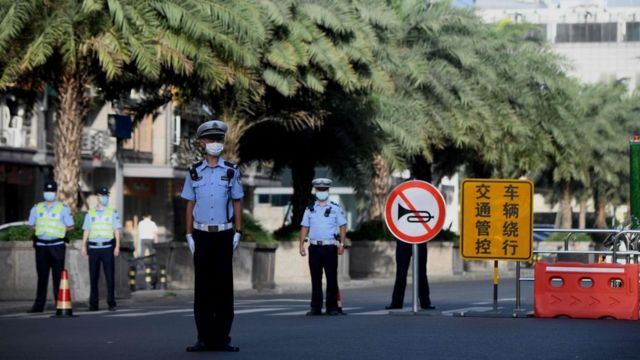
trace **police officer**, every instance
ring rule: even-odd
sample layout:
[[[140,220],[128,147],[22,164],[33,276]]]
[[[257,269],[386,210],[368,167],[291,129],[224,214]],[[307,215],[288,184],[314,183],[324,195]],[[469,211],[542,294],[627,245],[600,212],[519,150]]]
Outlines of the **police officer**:
[[[187,352],[212,351],[239,351],[239,347],[231,345],[229,336],[234,316],[234,303],[232,262],[233,250],[238,246],[242,232],[242,206],[241,201],[244,195],[241,182],[241,175],[237,166],[225,160],[220,156],[224,147],[224,139],[228,126],[220,120],[212,120],[204,123],[198,127],[196,134],[199,143],[206,152],[205,159],[191,166],[185,180],[181,196],[188,201],[185,214],[187,241],[194,258],[195,275],[194,296],[194,314],[199,340],[193,345],[186,348]]]
[[[413,252],[412,245],[396,239],[396,275],[391,304],[385,307],[387,309],[402,309],[403,305],[409,265]],[[427,242],[416,245],[418,246],[418,296],[421,308],[425,310],[432,310],[436,308],[431,304],[429,287],[427,275]]]
[[[98,201],[97,206],[89,210],[85,217],[83,225],[83,240],[81,250],[84,256],[89,255],[90,288],[89,311],[95,311],[99,310],[99,298],[98,285],[100,269],[100,264],[102,264],[107,286],[107,303],[109,311],[115,311],[116,307],[114,287],[115,257],[119,255],[120,243],[120,230],[122,227],[119,215],[116,210],[108,206],[109,202],[109,190],[105,187],[101,187],[96,190]]]
[[[346,219],[342,210],[338,204],[329,201],[329,191],[332,181],[326,178],[317,178],[312,181],[315,192],[316,201],[305,210],[301,225],[299,249],[301,256],[306,256],[304,242],[307,235],[309,239],[309,266],[311,275],[312,289],[311,309],[306,315],[320,315],[323,303],[322,280],[323,269],[326,277],[326,315],[338,315],[337,294],[338,290],[337,277],[338,255],[343,255],[346,233]]]
[[[46,293],[48,286],[49,271],[52,275],[54,299],[56,300],[60,282],[61,273],[64,268],[65,256],[65,234],[67,230],[73,229],[74,222],[69,208],[56,200],[57,184],[54,180],[45,181],[44,192],[44,201],[37,204],[31,209],[28,222],[33,228],[35,232],[34,239],[34,244],[36,260],[36,268],[38,277],[36,299],[29,312],[43,312],[46,299]]]

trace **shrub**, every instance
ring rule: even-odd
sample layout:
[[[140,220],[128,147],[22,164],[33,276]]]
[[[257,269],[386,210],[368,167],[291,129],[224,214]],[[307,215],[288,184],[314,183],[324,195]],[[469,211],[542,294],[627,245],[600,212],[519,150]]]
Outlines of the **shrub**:
[[[347,236],[350,240],[355,241],[377,240],[381,240],[392,241],[396,238],[390,233],[385,225],[382,220],[377,219],[375,220],[370,220],[362,223],[356,230],[347,232]]]
[[[592,241],[592,239],[590,235],[585,233],[573,233],[575,234],[571,234],[570,241]],[[553,233],[543,241],[564,241],[564,239],[570,234],[564,233]]]
[[[30,226],[26,225],[21,225],[19,226],[13,226],[6,229],[0,232],[0,241],[31,241],[34,234],[34,232]]]
[[[72,240],[81,240],[83,235],[82,224],[83,226],[84,218],[86,213],[84,212],[79,212],[73,215],[74,223],[74,227],[75,228],[70,231],[68,231],[66,235],[67,239]]]
[[[255,242],[256,245],[268,247],[273,246],[277,243],[273,237],[260,226],[259,222],[254,219],[250,214],[244,213],[243,218],[243,233],[242,240],[250,242]]]
[[[282,241],[295,241],[299,239],[299,226],[291,224],[282,227],[274,231],[273,235],[277,240]]]

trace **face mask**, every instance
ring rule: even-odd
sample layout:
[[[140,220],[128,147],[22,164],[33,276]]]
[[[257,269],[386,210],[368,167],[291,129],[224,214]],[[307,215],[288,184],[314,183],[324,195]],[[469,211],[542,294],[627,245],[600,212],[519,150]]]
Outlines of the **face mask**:
[[[321,191],[315,193],[316,198],[320,201],[324,201],[328,199],[329,197],[329,192],[327,191]]]
[[[45,201],[49,201],[50,202],[55,200],[55,197],[56,193],[54,192],[44,192],[44,197]]]
[[[224,146],[222,143],[219,143],[215,142],[213,143],[207,143],[206,145],[206,149],[205,149],[207,154],[212,156],[216,156],[220,155],[223,150]]]
[[[109,201],[109,198],[106,196],[102,196],[98,197],[99,202],[104,206],[108,205]]]

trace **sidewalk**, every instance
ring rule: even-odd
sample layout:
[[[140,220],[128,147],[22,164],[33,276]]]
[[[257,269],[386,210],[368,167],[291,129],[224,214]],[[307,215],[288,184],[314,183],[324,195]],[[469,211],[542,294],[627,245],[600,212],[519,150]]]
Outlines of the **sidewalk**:
[[[131,306],[153,302],[174,301],[180,300],[189,301],[193,299],[193,290],[140,290],[132,293],[130,298],[117,299],[118,305]],[[266,290],[244,289],[235,291],[235,296],[239,298],[260,295],[272,295],[306,293],[310,291],[310,284],[288,284],[279,284],[275,289]],[[394,283],[394,278],[370,278],[366,279],[357,279],[339,280],[340,289],[346,289],[387,286],[392,287]],[[458,275],[448,276],[429,276],[429,283],[435,283],[459,281],[486,280],[490,282],[493,276],[493,272],[469,272]],[[0,315],[23,313],[30,309],[34,300],[13,300],[11,301],[0,301]],[[85,311],[88,304],[84,301],[73,301],[73,309],[77,311]],[[515,273],[509,272],[501,272],[500,279],[510,279],[515,278]],[[50,301],[45,309],[45,313],[55,312],[54,304]],[[526,276],[526,268],[521,276]]]

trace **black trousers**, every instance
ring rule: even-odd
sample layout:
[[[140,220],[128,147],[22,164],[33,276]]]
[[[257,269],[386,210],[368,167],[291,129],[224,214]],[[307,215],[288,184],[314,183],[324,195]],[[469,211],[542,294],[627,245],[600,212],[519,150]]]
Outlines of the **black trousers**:
[[[323,269],[326,277],[326,311],[337,310],[337,294],[338,290],[337,277],[337,271],[338,261],[337,246],[333,245],[309,245],[309,267],[311,275],[312,288],[311,309],[319,311],[322,309],[323,300],[322,281]]]
[[[100,263],[102,265],[107,287],[107,302],[108,306],[116,306],[114,290],[115,286],[114,282],[115,264],[114,250],[113,246],[107,247],[109,248],[88,249],[89,261],[90,285],[90,293],[89,304],[91,308],[98,308],[99,302],[99,287]]]
[[[412,256],[412,249],[413,245],[397,240],[396,241],[396,275],[392,298],[391,306],[396,307],[402,307],[404,302],[404,298],[410,261]],[[420,302],[420,306],[424,308],[431,305],[429,288],[427,274],[427,243],[418,244],[418,297]]]
[[[229,335],[232,326],[234,315],[233,272],[232,264],[233,250],[233,238],[234,232],[230,230],[219,232],[205,232],[194,229],[193,236],[195,244],[194,261],[195,275],[194,298],[194,313],[198,336],[198,340],[209,346],[218,346],[228,344],[230,340]]]
[[[62,270],[64,269],[65,257],[65,253],[66,247],[64,243],[59,245],[49,246],[35,246],[35,254],[37,277],[37,287],[36,298],[33,307],[36,309],[44,309],[46,301],[46,294],[48,286],[49,273],[51,272],[53,287],[54,302],[57,298]]]

